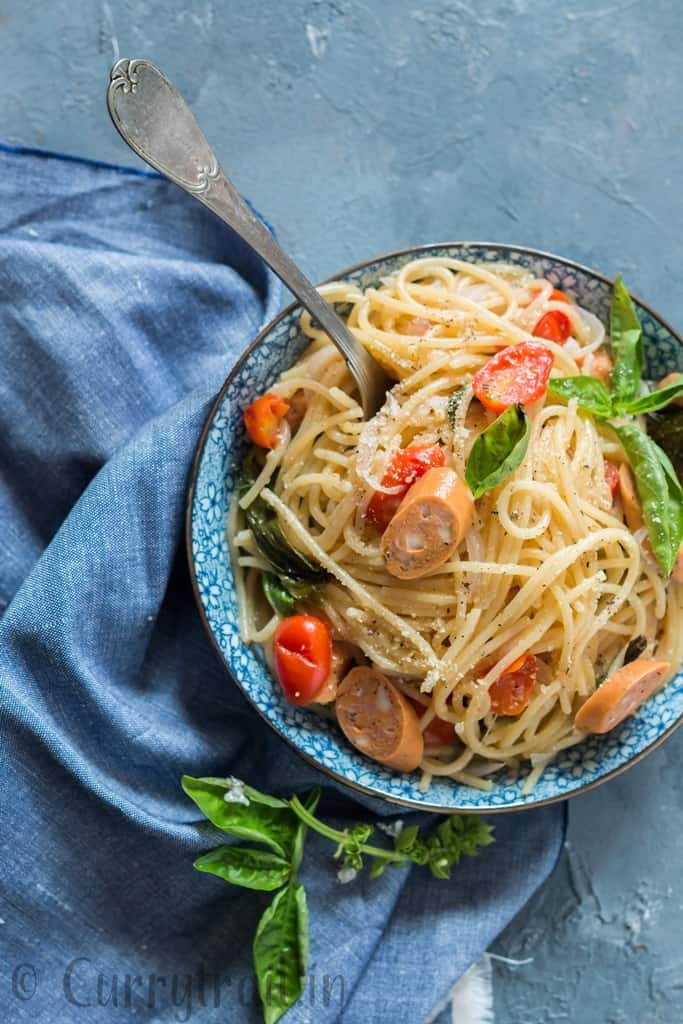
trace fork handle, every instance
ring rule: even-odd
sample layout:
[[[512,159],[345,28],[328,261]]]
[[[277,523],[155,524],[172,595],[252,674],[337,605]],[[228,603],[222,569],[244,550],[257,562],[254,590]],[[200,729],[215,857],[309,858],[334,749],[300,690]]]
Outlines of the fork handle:
[[[340,318],[296,265],[280,247],[225,174],[190,109],[176,89],[157,67],[148,61],[123,59],[113,65],[107,95],[107,106],[114,125],[126,143],[149,165],[201,202],[230,227],[258,253],[327,333],[340,350],[360,390],[365,415],[370,416],[383,404],[388,382],[378,380],[378,365],[354,337]]]

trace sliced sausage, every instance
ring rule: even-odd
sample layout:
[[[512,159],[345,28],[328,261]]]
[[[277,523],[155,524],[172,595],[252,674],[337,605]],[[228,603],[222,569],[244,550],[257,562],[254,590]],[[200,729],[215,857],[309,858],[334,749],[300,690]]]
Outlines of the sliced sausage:
[[[316,704],[329,704],[336,699],[339,684],[350,668],[354,655],[358,649],[343,641],[333,641],[330,673],[312,702]]]
[[[465,419],[465,426],[468,431],[478,434],[484,430],[496,417],[496,413],[492,410],[482,405],[478,400],[474,400],[469,405]]]
[[[657,386],[657,390],[660,390],[672,384],[680,382],[683,376],[680,372],[674,372],[669,374],[662,379]],[[670,404],[679,407],[683,407],[683,396],[674,399]]]
[[[472,524],[474,503],[470,490],[452,469],[445,467],[431,468],[409,489],[383,535],[380,547],[388,572],[400,579],[414,579],[445,563],[455,550]]]
[[[289,410],[286,415],[285,418],[292,429],[299,425],[303,419],[307,410],[308,404],[308,397],[305,389],[299,388],[286,400],[289,402]]]
[[[356,667],[347,674],[338,688],[336,709],[339,725],[350,743],[369,758],[394,770],[408,772],[414,770],[422,760],[424,744],[417,714],[408,701],[386,677],[376,670],[366,667]]]
[[[605,680],[580,708],[575,718],[575,728],[585,732],[602,734],[607,732],[631,715],[658,689],[662,679],[670,667],[670,662],[638,659],[625,665]]]
[[[630,466],[626,463],[622,463],[619,468],[619,490],[626,523],[633,534],[644,526],[644,522],[640,502],[636,490],[634,477]]]
[[[590,375],[599,379],[604,384],[608,386],[613,369],[613,363],[609,353],[602,351],[597,351],[593,355],[589,371]]]

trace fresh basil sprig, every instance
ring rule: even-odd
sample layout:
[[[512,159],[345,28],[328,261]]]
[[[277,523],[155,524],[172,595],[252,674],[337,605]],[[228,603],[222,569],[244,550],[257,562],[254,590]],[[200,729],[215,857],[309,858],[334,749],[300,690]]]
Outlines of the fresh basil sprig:
[[[619,275],[614,285],[610,314],[610,331],[612,348],[615,356],[611,393],[599,379],[585,375],[550,379],[547,389],[553,394],[566,400],[576,399],[578,407],[603,420],[656,412],[683,394],[683,374],[672,384],[643,396],[640,392],[643,363],[642,328],[632,301]],[[619,438],[631,465],[652,549],[661,568],[667,574],[671,572],[680,545],[683,540],[683,492],[673,466],[666,453],[656,442],[655,436],[677,456],[677,465],[683,467],[683,419],[678,436],[674,439],[669,437],[668,425],[674,423],[674,417],[652,417],[649,424],[652,437],[632,424],[610,424]]]
[[[304,801],[295,796],[289,801],[268,796],[235,779],[182,777],[183,790],[216,827],[238,838],[258,843],[268,849],[225,844],[196,859],[195,869],[218,876],[233,885],[277,893],[259,921],[253,944],[253,961],[266,1024],[274,1024],[300,997],[304,989],[308,952],[308,914],[305,892],[297,877],[302,858],[307,830],[311,828],[335,844],[335,858],[342,860],[339,881],[350,881],[363,867],[366,856],[371,862],[370,878],[377,878],[387,865],[415,864],[428,866],[436,878],[447,878],[462,856],[474,856],[493,840],[491,827],[476,817],[449,816],[424,838],[416,825],[401,829],[399,821],[382,829],[393,836],[393,846],[368,845],[374,826],[361,823],[339,831],[315,816],[320,793],[315,789]]]
[[[529,423],[521,405],[514,405],[498,416],[476,439],[470,451],[465,472],[465,480],[475,499],[480,497],[498,484],[517,468],[522,462],[527,450],[529,438]]]
[[[680,546],[683,541],[683,491],[668,457],[648,435],[634,425],[628,424],[620,426],[612,426],[626,452],[633,470],[644,519],[654,554],[665,573],[671,573]]]
[[[611,392],[596,378],[586,375],[562,378],[552,378],[548,384],[548,390],[559,397],[567,399],[575,398],[579,407],[602,419],[653,412],[664,407],[683,394],[683,373],[678,381],[644,396],[640,395],[643,366],[642,327],[630,295],[620,275],[615,279],[610,310],[610,337],[614,360]]]

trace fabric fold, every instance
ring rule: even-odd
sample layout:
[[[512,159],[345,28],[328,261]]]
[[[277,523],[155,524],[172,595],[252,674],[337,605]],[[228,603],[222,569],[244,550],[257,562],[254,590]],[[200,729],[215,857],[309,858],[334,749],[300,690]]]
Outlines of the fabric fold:
[[[214,652],[194,606],[183,542],[184,505],[191,461],[210,403],[235,359],[279,306],[276,281],[238,240],[183,194],[154,176],[45,156],[0,151],[0,428],[4,441],[0,457],[0,611],[0,829],[0,972],[5,1020],[67,1024],[140,1021],[259,1022],[250,958],[251,937],[268,898],[193,872],[192,859],[225,838],[202,821],[179,787],[180,775],[237,775],[271,792],[300,792],[322,780],[253,713]],[[553,868],[562,842],[562,807],[495,819],[497,842],[476,860],[463,861],[448,884],[419,871],[392,870],[373,883],[365,876],[346,886],[338,884],[328,842],[310,838],[303,874],[311,909],[311,979],[289,1022],[421,1022]],[[324,779],[323,813],[342,823],[396,810],[371,799],[356,800]]]

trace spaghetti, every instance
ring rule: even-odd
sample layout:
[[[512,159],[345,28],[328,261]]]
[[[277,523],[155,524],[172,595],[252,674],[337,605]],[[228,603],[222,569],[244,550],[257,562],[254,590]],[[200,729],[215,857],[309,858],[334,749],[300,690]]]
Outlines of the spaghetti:
[[[426,744],[419,762],[425,787],[434,775],[489,789],[495,771],[530,769],[525,785],[528,791],[552,757],[586,736],[575,725],[576,712],[604,678],[621,669],[635,643],[640,654],[669,664],[663,683],[683,661],[683,589],[662,574],[644,535],[628,527],[620,495],[613,496],[608,479],[626,458],[610,427],[549,392],[523,406],[530,433],[524,461],[474,502],[472,525],[444,562],[415,578],[398,578],[388,570],[376,508],[396,510],[405,494],[390,472],[399,452],[437,449],[443,465],[464,480],[473,445],[495,416],[472,390],[474,377],[499,352],[529,340],[542,343],[552,355],[554,377],[608,373],[605,329],[598,319],[553,289],[552,283],[506,264],[481,266],[443,257],[412,260],[377,286],[364,290],[340,281],[320,289],[328,301],[348,306],[348,327],[397,381],[380,413],[365,423],[353,380],[335,347],[304,312],[300,324],[311,345],[271,390],[298,413],[284,421],[270,451],[255,449],[250,456],[252,482],[231,510],[229,532],[244,642],[261,644],[269,665],[274,666],[273,637],[282,618],[263,600],[263,575],[273,570],[245,517],[255,500],[268,507],[289,545],[328,575],[312,603],[303,598],[298,607],[321,616],[354,663],[377,669],[414,706]],[[534,659],[526,702],[494,704],[493,695],[503,680],[522,675]],[[552,325],[567,321],[568,338],[554,338]],[[336,708],[333,702],[317,707],[325,714]]]

